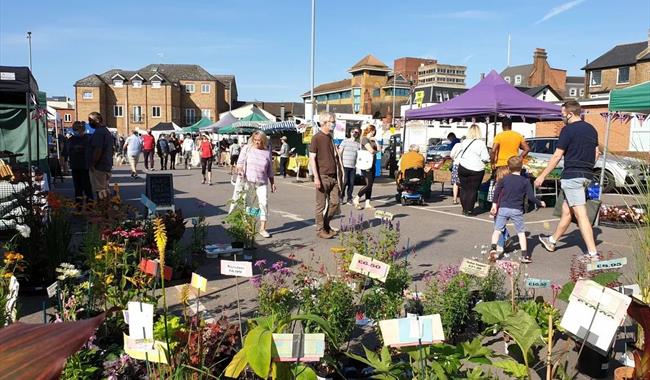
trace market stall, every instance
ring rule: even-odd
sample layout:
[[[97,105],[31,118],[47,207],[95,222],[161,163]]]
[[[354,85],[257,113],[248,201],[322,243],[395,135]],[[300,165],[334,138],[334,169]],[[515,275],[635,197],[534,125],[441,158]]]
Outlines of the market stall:
[[[193,124],[187,127],[182,128],[181,132],[184,134],[186,133],[190,133],[192,134],[197,133],[204,128],[209,126],[213,124],[213,122],[210,118],[204,117],[203,116],[200,120]]]
[[[518,90],[503,79],[496,71],[492,70],[486,77],[473,87],[464,93],[445,102],[432,106],[406,111],[406,120],[446,120],[450,122],[454,119],[467,119],[475,123],[485,122],[486,128],[486,145],[489,139],[489,125],[491,121],[494,123],[493,134],[496,135],[497,123],[501,118],[509,118],[515,121],[528,122],[561,120],[561,107],[555,104],[544,102],[530,96]],[[434,174],[434,181],[441,182],[436,180]]]

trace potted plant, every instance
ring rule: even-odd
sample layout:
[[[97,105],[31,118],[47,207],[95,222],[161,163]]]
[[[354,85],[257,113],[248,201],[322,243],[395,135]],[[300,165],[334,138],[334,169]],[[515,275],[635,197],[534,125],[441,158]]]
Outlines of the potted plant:
[[[232,239],[232,247],[235,248],[254,249],[255,247],[256,222],[256,218],[248,213],[246,205],[245,197],[243,194],[235,200],[231,200],[230,203],[234,206],[232,210],[225,219],[224,222],[227,226],[226,230]]]
[[[316,379],[321,380],[331,380],[333,379],[335,374],[335,370],[333,366],[332,366],[324,360],[322,360],[315,366],[316,374]]]

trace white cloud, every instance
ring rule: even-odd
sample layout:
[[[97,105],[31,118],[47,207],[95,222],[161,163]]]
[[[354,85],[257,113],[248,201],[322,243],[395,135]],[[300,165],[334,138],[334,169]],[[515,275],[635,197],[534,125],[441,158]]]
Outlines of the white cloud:
[[[577,6],[586,0],[573,0],[560,5],[553,8],[545,15],[539,20],[535,22],[535,26],[536,25],[556,16],[561,14]]]
[[[439,19],[462,19],[485,20],[494,18],[498,15],[496,13],[491,11],[475,10],[467,10],[463,11],[460,11],[444,13],[434,14],[428,14],[424,16],[428,18]]]
[[[466,56],[462,59],[462,63],[464,64],[467,64],[474,56],[474,54],[470,54]]]

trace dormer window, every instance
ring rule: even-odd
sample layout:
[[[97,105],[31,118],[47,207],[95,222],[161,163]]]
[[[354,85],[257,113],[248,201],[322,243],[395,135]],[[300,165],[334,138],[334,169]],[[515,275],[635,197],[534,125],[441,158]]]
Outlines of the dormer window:
[[[140,80],[133,80],[132,83],[133,87],[136,88],[141,88],[142,86],[142,81]]]
[[[117,88],[119,88],[123,87],[123,80],[119,79],[114,79],[113,82],[113,86]]]
[[[504,78],[506,82],[511,83],[511,77],[509,76],[507,76]]]
[[[522,76],[520,75],[516,75],[515,78],[515,83],[516,85],[520,85],[522,82]]]
[[[151,82],[152,88],[160,88],[161,86],[161,81],[157,80],[155,80]]]

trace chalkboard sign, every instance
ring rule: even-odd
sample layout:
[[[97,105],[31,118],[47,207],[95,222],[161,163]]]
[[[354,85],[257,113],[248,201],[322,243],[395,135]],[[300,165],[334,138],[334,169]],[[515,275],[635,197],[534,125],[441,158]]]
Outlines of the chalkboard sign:
[[[157,206],[172,206],[174,203],[173,174],[147,174],[146,179],[146,184],[145,195]]]

